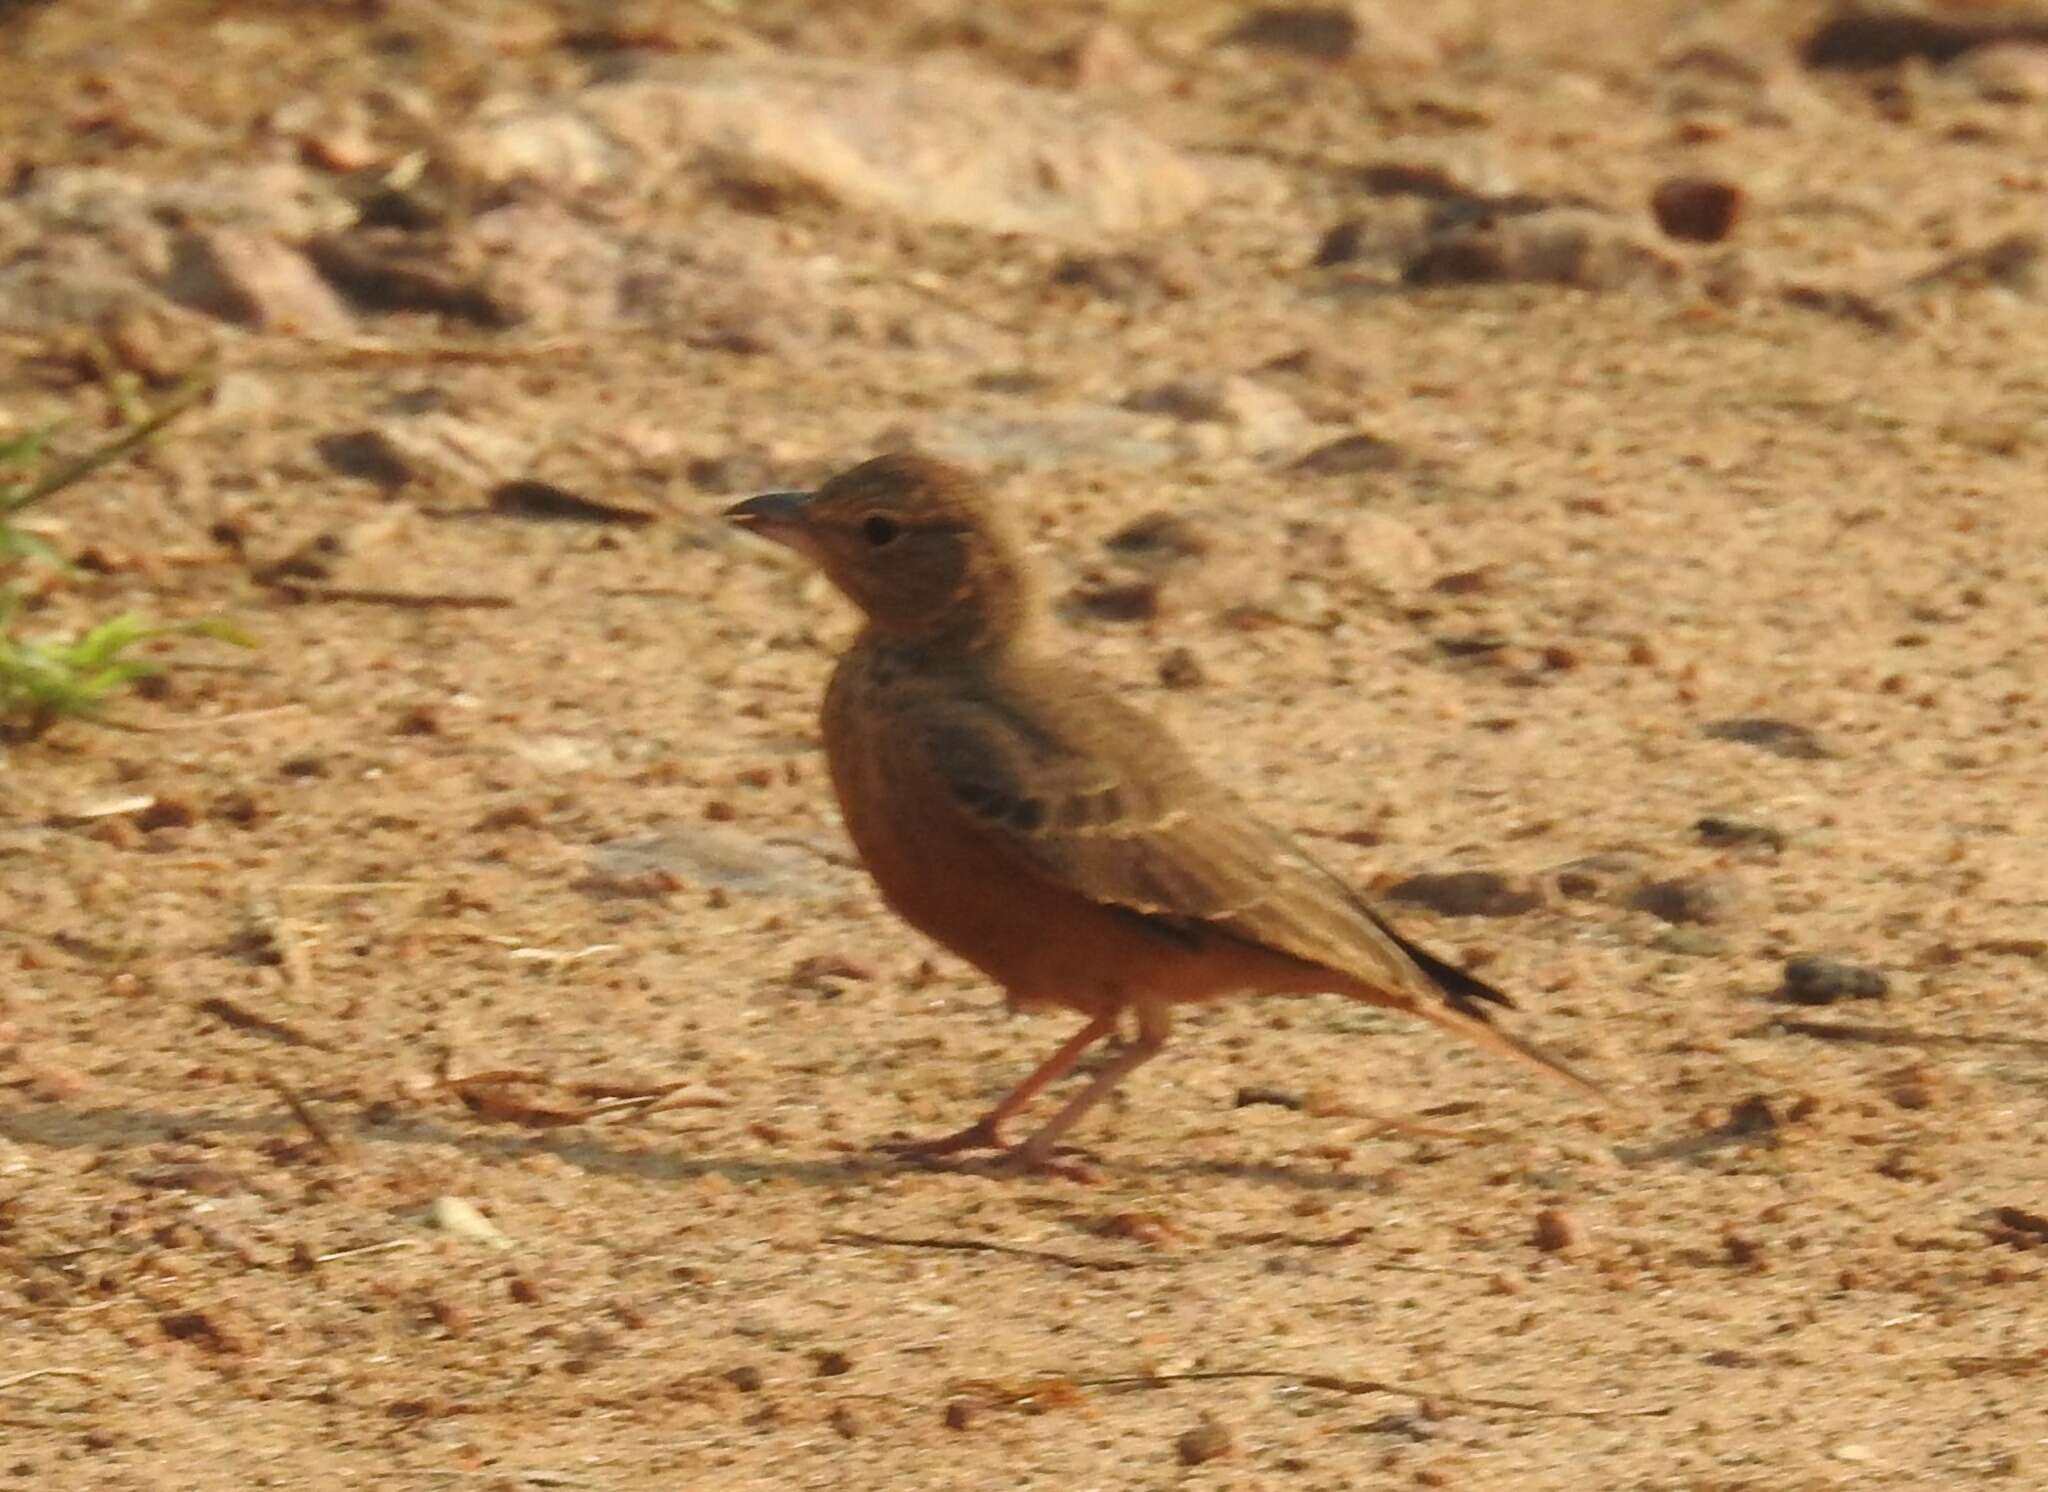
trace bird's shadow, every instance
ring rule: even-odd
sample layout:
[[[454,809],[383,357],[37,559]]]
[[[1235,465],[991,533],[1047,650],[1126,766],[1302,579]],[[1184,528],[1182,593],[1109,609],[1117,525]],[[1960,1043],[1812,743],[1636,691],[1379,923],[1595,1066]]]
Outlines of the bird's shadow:
[[[360,1154],[384,1147],[450,1146],[480,1160],[509,1161],[544,1153],[594,1175],[625,1177],[653,1183],[681,1183],[712,1175],[739,1185],[779,1179],[807,1186],[837,1188],[922,1170],[934,1175],[959,1174],[942,1167],[921,1167],[881,1150],[778,1160],[749,1156],[688,1153],[675,1144],[613,1143],[587,1123],[542,1129],[497,1130],[465,1127],[428,1114],[406,1114],[375,1122],[328,1123],[336,1138]],[[275,1112],[174,1111],[113,1105],[84,1109],[49,1105],[0,1114],[0,1136],[21,1145],[47,1150],[103,1150],[241,1136],[304,1137],[307,1131],[282,1106]],[[1214,1160],[1141,1163],[1082,1151],[1098,1181],[1111,1183],[1120,1177],[1168,1180],[1202,1177],[1325,1192],[1372,1191],[1378,1184],[1373,1177],[1275,1162]]]
[[[463,1129],[430,1116],[404,1116],[378,1123],[349,1125],[336,1137],[361,1153],[381,1146],[449,1146],[483,1160],[513,1160],[543,1152],[593,1174],[628,1177],[655,1182],[684,1182],[712,1174],[739,1184],[781,1179],[813,1186],[841,1186],[892,1169],[885,1158],[862,1154],[781,1161],[726,1155],[689,1155],[668,1147],[618,1146],[579,1127],[503,1132]],[[22,1145],[52,1150],[103,1149],[234,1136],[286,1136],[306,1133],[288,1113],[175,1112],[108,1106],[82,1110],[50,1106],[0,1114],[0,1136]]]

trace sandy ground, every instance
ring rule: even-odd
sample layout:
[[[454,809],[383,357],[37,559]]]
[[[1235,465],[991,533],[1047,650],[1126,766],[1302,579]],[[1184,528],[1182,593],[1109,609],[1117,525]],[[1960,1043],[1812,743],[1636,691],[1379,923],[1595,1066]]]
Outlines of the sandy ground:
[[[1224,6],[179,4],[12,6],[0,36],[0,258],[63,281],[7,280],[0,426],[67,417],[66,446],[111,420],[103,372],[174,373],[186,346],[219,347],[221,392],[151,454],[49,504],[44,534],[89,565],[34,578],[26,631],[61,631],[117,609],[237,617],[262,640],[251,656],[188,645],[164,687],[118,706],[131,731],[67,726],[0,756],[0,1477],[27,1487],[1832,1489],[2048,1485],[2048,871],[2044,871],[2047,315],[2035,262],[2048,186],[2048,52],[1988,47],[1854,71],[1801,66],[1814,5],[1388,6],[1334,58],[1222,41],[1248,12]],[[1072,653],[1172,720],[1214,769],[1395,908],[1406,926],[1519,996],[1521,1027],[1612,1085],[1611,1112],[1433,1034],[1324,999],[1204,1010],[1082,1135],[1089,1177],[1008,1181],[900,1168],[868,1145],[964,1122],[1064,1036],[892,922],[849,857],[824,787],[813,711],[846,610],[788,557],[726,530],[717,508],[909,440],[986,466],[1029,519]],[[695,155],[657,190],[542,184],[513,199],[646,256],[671,297],[658,317],[593,312],[583,249],[530,276],[512,312],[329,299],[299,255],[376,182],[432,180],[445,140],[513,95],[565,101],[594,83],[733,65],[774,78],[794,58],[840,58],[869,77],[984,81],[1108,121],[1085,153],[939,221],[958,179],[914,200]],[[134,269],[119,235],[199,231],[233,176],[279,269],[238,304]],[[1590,236],[1588,253],[1453,240],[1430,213]],[[1707,239],[1659,234],[1652,192],[1703,178]],[[1023,220],[1097,167],[1124,182],[1080,222]],[[425,254],[524,252],[458,242],[490,195],[459,187]],[[616,506],[593,523],[532,516],[510,479]],[[1815,955],[1869,971],[1837,989],[1786,997],[1786,961]],[[946,139],[948,171],[1005,147],[1008,106]],[[148,209],[133,219],[48,203],[107,200],[109,178]],[[1155,512],[1171,543],[1106,543]]]

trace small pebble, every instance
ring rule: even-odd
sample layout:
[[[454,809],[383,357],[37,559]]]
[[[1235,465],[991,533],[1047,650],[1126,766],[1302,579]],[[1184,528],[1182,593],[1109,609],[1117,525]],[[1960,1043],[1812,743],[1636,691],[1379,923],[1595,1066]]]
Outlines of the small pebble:
[[[1485,594],[1498,588],[1499,577],[1497,567],[1486,565],[1445,573],[1434,579],[1429,586],[1430,591],[1438,594],[1459,596]]]
[[[1735,1104],[1729,1109],[1722,1127],[1725,1133],[1732,1135],[1760,1135],[1774,1133],[1781,1128],[1781,1120],[1769,1099],[1760,1094],[1751,1094]]]
[[[1533,1241],[1540,1250],[1552,1253],[1568,1252],[1575,1247],[1580,1237],[1580,1229],[1572,1215],[1560,1209],[1548,1208],[1539,1212],[1534,1220]]]
[[[1336,223],[1320,238],[1310,267],[1325,268],[1359,259],[1364,254],[1366,225],[1362,219],[1350,218]]]
[[[1064,257],[1053,266],[1048,279],[1055,285],[1069,287],[1109,300],[1130,303],[1147,303],[1164,298],[1182,299],[1191,289],[1184,268],[1137,251],[1099,254],[1080,254]]]
[[[1365,432],[1359,432],[1317,446],[1294,462],[1292,469],[1310,475],[1347,475],[1391,471],[1405,464],[1408,454],[1393,441]]]
[[[1888,993],[1888,980],[1882,972],[1863,966],[1820,956],[1793,957],[1785,962],[1780,997],[1790,1003],[1812,1006],[1826,1005],[1844,999],[1880,999]]]
[[[472,1315],[462,1306],[444,1296],[430,1296],[426,1303],[428,1312],[437,1324],[452,1337],[466,1336],[472,1327]]]
[[[1205,1417],[1197,1425],[1181,1434],[1176,1441],[1177,1454],[1182,1464],[1190,1466],[1200,1465],[1229,1454],[1233,1445],[1231,1433],[1211,1417]]]
[[[1740,188],[1726,182],[1702,177],[1676,177],[1661,182],[1652,193],[1652,211],[1661,230],[1672,239],[1708,244],[1726,238],[1736,224],[1745,198]]]
[[[175,1340],[193,1343],[223,1355],[244,1355],[257,1349],[260,1344],[260,1335],[247,1320],[229,1308],[216,1307],[207,1309],[163,1314],[158,1317],[158,1324],[165,1335]]]
[[[1741,717],[1712,722],[1702,728],[1702,734],[1710,739],[1748,744],[1775,755],[1797,760],[1818,760],[1838,755],[1811,728],[1784,720],[1766,717]]]
[[[1239,45],[1283,51],[1334,62],[1354,54],[1364,40],[1367,32],[1359,16],[1342,5],[1265,6],[1248,14],[1226,39]]]
[[[1631,901],[1633,907],[1673,924],[1710,924],[1730,921],[1741,902],[1736,883],[1727,876],[1694,875],[1668,878],[1647,883],[1638,889]]]
[[[1298,1111],[1304,1107],[1304,1099],[1299,1095],[1276,1087],[1251,1085],[1239,1087],[1235,1096],[1234,1107],[1268,1105]]]
[[[1490,869],[1454,872],[1417,874],[1395,884],[1384,893],[1392,899],[1420,904],[1447,916],[1512,916],[1535,909],[1541,902],[1541,896],[1529,882]]]
[[[209,811],[213,818],[241,828],[251,827],[262,817],[262,808],[248,792],[233,791],[221,795],[214,800]]]
[[[1785,849],[1789,838],[1784,831],[1768,824],[1731,817],[1708,815],[1697,820],[1693,829],[1705,843],[1718,846],[1759,845],[1775,850]]]
[[[806,956],[798,960],[791,973],[791,982],[800,985],[813,985],[828,980],[863,982],[874,980],[878,972],[874,965],[863,959],[840,952],[834,951]]]
[[[137,827],[145,831],[167,828],[187,828],[195,822],[196,815],[190,806],[182,800],[159,797],[135,814],[134,821]]]
[[[427,1226],[474,1242],[485,1243],[500,1250],[513,1248],[512,1241],[473,1205],[458,1197],[444,1196],[435,1199],[425,1210],[421,1219]]]
[[[1166,565],[1197,559],[1207,554],[1211,547],[1209,536],[1197,523],[1177,513],[1156,511],[1142,516],[1119,529],[1104,541],[1105,547],[1118,556],[1136,563]]]
[[[1158,680],[1165,687],[1175,689],[1189,689],[1198,687],[1206,682],[1207,675],[1198,658],[1186,646],[1175,646],[1161,658],[1157,667]]]
[[[1162,607],[1160,589],[1156,582],[1148,579],[1133,580],[1104,580],[1077,586],[1071,594],[1072,603],[1085,614],[1101,620],[1125,622],[1151,620],[1158,616]]]
[[[1102,1220],[1099,1230],[1104,1237],[1127,1239],[1152,1248],[1169,1248],[1180,1235],[1169,1220],[1157,1213],[1133,1210],[1116,1212]]]

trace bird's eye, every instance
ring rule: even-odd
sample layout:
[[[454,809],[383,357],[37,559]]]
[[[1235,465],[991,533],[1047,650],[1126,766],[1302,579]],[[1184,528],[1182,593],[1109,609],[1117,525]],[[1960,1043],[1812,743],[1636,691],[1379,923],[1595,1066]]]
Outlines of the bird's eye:
[[[899,537],[900,527],[895,521],[885,516],[877,514],[865,518],[861,524],[862,536],[871,547],[882,548],[892,543]]]

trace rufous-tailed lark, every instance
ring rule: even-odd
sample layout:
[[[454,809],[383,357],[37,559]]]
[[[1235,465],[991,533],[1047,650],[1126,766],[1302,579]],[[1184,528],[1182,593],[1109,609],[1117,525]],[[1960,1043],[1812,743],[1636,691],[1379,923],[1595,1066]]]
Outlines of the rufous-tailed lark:
[[[810,493],[770,492],[727,509],[731,522],[802,553],[860,608],[866,623],[830,678],[821,719],[830,775],[850,838],[886,901],[906,921],[990,976],[1015,1007],[1061,1006],[1086,1023],[987,1113],[957,1134],[893,1147],[925,1157],[1003,1147],[1002,1126],[1132,1013],[1137,1034],[1044,1124],[995,1163],[1008,1171],[1044,1167],[1062,1135],[1168,1039],[1174,1006],[1228,995],[1333,993],[1414,1016],[1545,1069],[1597,1096],[1600,1091],[1563,1062],[1490,1023],[1488,1006],[1510,1007],[1507,996],[1406,939],[1357,893],[1197,768],[1162,726],[1041,642],[1041,621],[1018,535],[1003,510],[971,474],[925,456],[897,453],[866,461]]]

